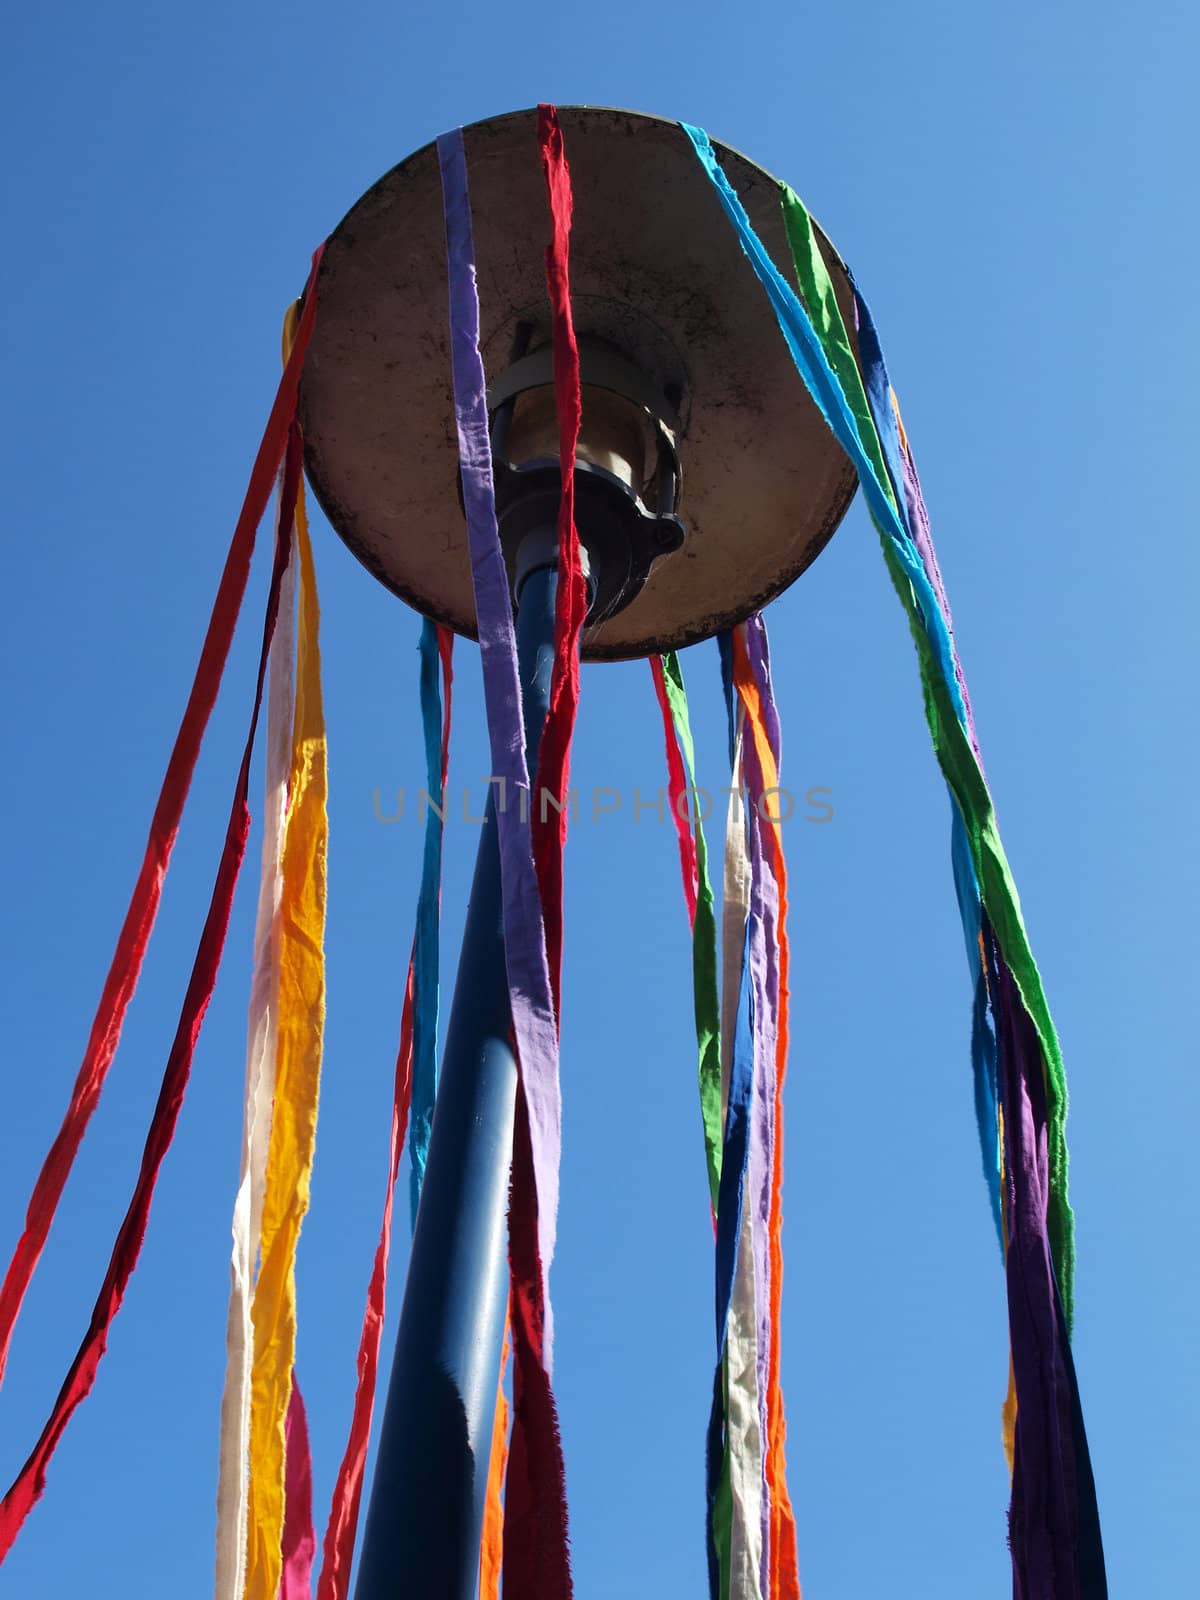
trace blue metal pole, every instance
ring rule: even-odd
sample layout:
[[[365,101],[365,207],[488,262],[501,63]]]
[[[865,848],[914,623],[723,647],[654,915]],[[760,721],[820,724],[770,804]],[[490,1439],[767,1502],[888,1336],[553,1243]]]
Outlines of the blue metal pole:
[[[475,1593],[507,1289],[506,1219],[516,1079],[503,944],[500,875],[493,785],[475,869],[414,1237],[356,1584],[356,1600],[471,1600]],[[518,594],[517,637],[529,767],[533,771],[548,703],[553,654],[556,569],[551,563],[529,571]]]

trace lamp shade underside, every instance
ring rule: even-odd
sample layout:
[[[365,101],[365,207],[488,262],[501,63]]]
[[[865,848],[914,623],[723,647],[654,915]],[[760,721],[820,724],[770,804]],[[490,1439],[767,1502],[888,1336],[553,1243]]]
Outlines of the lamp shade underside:
[[[628,608],[586,628],[584,658],[621,660],[679,647],[716,634],[766,604],[799,576],[826,544],[854,496],[855,472],[804,388],[765,296],[680,125],[628,111],[563,106],[559,111],[575,194],[569,270],[577,336],[613,350],[640,370],[678,413],[684,547],[661,561]],[[329,239],[319,275],[319,312],[302,379],[300,405],[309,481],[336,531],[375,577],[417,609],[465,635],[476,635],[471,575],[457,479],[458,461],[449,350],[444,222],[436,146],[428,145],[391,170],[355,205]],[[489,383],[507,368],[519,325],[526,324],[531,348],[551,338],[544,255],[551,228],[532,110],[479,122],[464,129],[477,260],[482,354]],[[774,261],[791,276],[777,180],[735,152],[715,144],[717,156]],[[847,327],[854,329],[852,293],[840,258],[819,234]]]

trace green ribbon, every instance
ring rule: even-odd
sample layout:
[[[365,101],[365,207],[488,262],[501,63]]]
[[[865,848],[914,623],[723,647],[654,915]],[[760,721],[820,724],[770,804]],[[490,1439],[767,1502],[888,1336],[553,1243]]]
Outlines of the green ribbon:
[[[693,804],[697,870],[697,897],[693,931],[693,996],[698,1055],[699,1092],[711,1202],[715,1213],[719,1191],[722,1156],[720,1031],[720,1010],[717,971],[717,933],[712,886],[709,879],[707,846],[696,796],[695,750],[681,665],[675,651],[661,656],[663,679],[675,733],[681,751]]]
[[[1065,1135],[1067,1089],[1061,1049],[1023,919],[1019,898],[999,833],[992,798],[936,655],[910,577],[895,548],[894,537],[872,516],[880,535],[886,565],[907,616],[918,655],[926,718],[938,762],[964,822],[984,907],[1042,1045],[1047,1090],[1049,1175],[1048,1233],[1069,1327],[1073,1316],[1075,1251],[1074,1220],[1068,1197],[1068,1154]],[[801,294],[824,353],[856,423],[860,444],[891,504],[897,504],[859,370],[809,214],[796,193],[781,184],[782,211]]]

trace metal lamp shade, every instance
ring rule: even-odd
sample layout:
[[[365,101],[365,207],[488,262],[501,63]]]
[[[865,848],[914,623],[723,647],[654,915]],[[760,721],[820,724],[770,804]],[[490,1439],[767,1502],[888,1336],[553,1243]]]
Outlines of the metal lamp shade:
[[[679,414],[684,547],[661,562],[628,608],[586,629],[582,652],[587,659],[628,659],[696,642],[744,618],[786,588],[818,555],[846,511],[857,482],[853,469],[805,392],[767,301],[683,130],[675,123],[617,109],[559,107],[575,196],[570,265],[576,334],[610,348],[639,369]],[[468,636],[476,634],[472,587],[457,479],[457,450],[450,371],[444,232],[437,149],[430,144],[393,169],[359,200],[329,239],[321,268],[318,317],[300,388],[309,480],[332,525],[373,575],[417,609]],[[464,129],[478,265],[482,349],[489,383],[506,369],[519,323],[532,324],[534,348],[550,339],[544,253],[550,225],[532,110],[479,122]],[[717,144],[717,154],[766,247],[781,267],[789,260],[776,180],[737,153]],[[848,328],[854,327],[852,293],[839,257],[822,235],[821,242]]]

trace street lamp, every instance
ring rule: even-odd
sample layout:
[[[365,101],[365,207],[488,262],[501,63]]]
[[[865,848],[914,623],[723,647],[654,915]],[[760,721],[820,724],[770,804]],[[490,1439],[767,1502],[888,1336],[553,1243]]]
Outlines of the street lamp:
[[[560,109],[575,198],[570,271],[582,386],[582,423],[575,465],[576,521],[590,589],[584,659],[630,659],[690,644],[733,626],[781,592],[817,557],[849,505],[857,476],[799,379],[766,299],[746,290],[748,264],[679,125],[620,110],[574,107]],[[469,1600],[474,1591],[506,1293],[505,1218],[516,1078],[504,961],[495,816],[489,807],[471,894],[359,1573],[358,1600]],[[436,148],[430,144],[393,169],[359,200],[327,242],[319,280],[320,310],[299,393],[308,477],[333,527],[377,579],[426,615],[468,636],[475,632],[471,574],[460,495],[448,342],[442,197]],[[544,185],[532,149],[533,114],[521,111],[465,128],[499,528],[513,590],[531,772],[549,692],[561,484],[542,243],[548,231]],[[776,180],[734,151],[719,155],[768,248],[787,255]],[[854,325],[852,290],[838,256],[820,240],[848,327]]]

